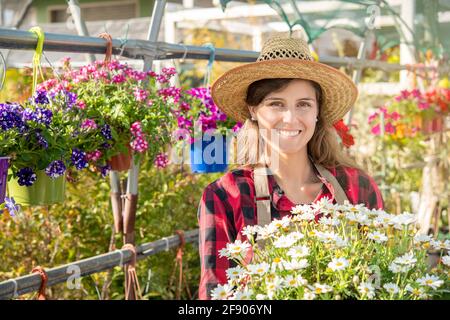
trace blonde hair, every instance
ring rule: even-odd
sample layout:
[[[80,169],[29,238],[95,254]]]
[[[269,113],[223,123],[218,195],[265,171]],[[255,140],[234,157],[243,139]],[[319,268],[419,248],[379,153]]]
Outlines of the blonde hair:
[[[311,81],[315,89],[319,108],[319,114],[314,133],[307,145],[308,154],[316,164],[319,164],[327,168],[333,168],[342,166],[362,169],[354,160],[344,153],[342,147],[338,142],[337,134],[333,126],[326,123],[321,117],[320,108],[322,92],[319,85]],[[257,122],[247,119],[238,133],[237,138],[237,163],[243,167],[254,167],[258,165],[267,163],[264,150],[265,146],[264,142],[260,134]],[[249,95],[253,95],[246,100],[250,105],[257,105],[270,92],[281,89],[294,79],[265,79],[252,84],[249,88]]]

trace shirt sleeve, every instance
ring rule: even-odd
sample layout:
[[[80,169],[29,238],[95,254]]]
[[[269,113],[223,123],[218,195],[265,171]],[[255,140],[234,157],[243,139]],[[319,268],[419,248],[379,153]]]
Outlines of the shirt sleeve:
[[[360,183],[362,180],[363,182],[360,186],[360,203],[364,203],[368,209],[384,209],[384,201],[381,193],[374,179],[370,176],[364,173],[360,179]]]
[[[217,191],[217,186],[210,184],[204,191],[198,207],[199,239],[199,249],[201,269],[199,288],[199,300],[209,300],[211,291],[219,284],[223,284],[227,282],[226,271],[230,266],[228,259],[224,257],[219,257],[219,250],[225,247],[227,243],[232,242],[230,228],[234,228],[227,217],[230,213],[227,203],[219,198]]]

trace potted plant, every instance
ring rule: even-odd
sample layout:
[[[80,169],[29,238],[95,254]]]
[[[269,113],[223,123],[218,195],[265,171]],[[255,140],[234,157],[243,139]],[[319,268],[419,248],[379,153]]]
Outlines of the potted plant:
[[[187,140],[190,146],[190,163],[192,172],[197,173],[222,172],[226,170],[228,166],[228,144],[227,135],[231,129],[234,134],[241,128],[242,124],[229,118],[214,104],[209,87],[198,87],[180,92],[179,103],[174,109],[174,113],[177,119],[177,127],[173,135],[179,140]]]
[[[133,153],[137,162],[143,154],[147,154],[152,160],[169,140],[170,129],[170,123],[173,119],[170,109],[171,100],[161,94],[161,90],[168,85],[170,78],[175,74],[174,69],[166,69],[160,74],[138,71],[116,60],[110,62],[98,61],[76,70],[71,68],[69,59],[65,59],[64,72],[60,81],[52,80],[41,85],[47,88],[62,87],[70,90],[77,94],[77,110],[86,119],[85,126],[95,130],[100,130],[103,141],[100,147],[87,154],[88,161],[101,169],[104,173],[109,166],[114,170],[121,171],[129,169],[132,155]]]
[[[287,216],[280,220],[275,220],[265,227],[255,226],[246,226],[233,244],[229,243],[219,251],[219,255],[235,262],[235,266],[226,271],[228,282],[220,285],[212,291],[212,299],[302,299],[306,300],[349,299],[374,299],[407,300],[428,299],[441,296],[447,292],[450,286],[448,275],[450,266],[450,241],[437,241],[428,236],[416,234],[414,215],[407,213],[393,215],[381,210],[370,210],[362,204],[353,205],[347,202],[342,205],[334,204],[325,197],[320,202],[310,205],[298,205],[291,210],[292,216]],[[440,261],[431,271],[427,259],[427,250],[430,246],[440,251]]]
[[[7,103],[0,105],[1,115],[0,144],[2,148],[2,154],[10,157],[8,185],[8,194],[22,205],[46,205],[64,201],[65,177],[66,171],[72,169],[81,170],[87,167],[86,153],[94,150],[99,143],[98,133],[82,126],[85,121],[78,112],[76,104],[77,99],[75,94],[62,88],[49,91],[39,88],[31,98],[21,104],[15,103]]]

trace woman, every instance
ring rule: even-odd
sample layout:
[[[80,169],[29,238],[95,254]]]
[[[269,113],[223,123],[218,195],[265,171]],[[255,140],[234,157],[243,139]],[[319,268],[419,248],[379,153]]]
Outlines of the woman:
[[[336,203],[342,203],[346,200],[354,204],[363,203],[370,208],[383,208],[383,199],[375,182],[341,151],[333,127],[349,110],[357,98],[357,88],[346,75],[335,69],[314,61],[309,51],[307,43],[300,39],[284,38],[272,38],[265,43],[257,62],[244,65],[228,71],[215,82],[212,88],[212,96],[217,106],[227,115],[244,124],[238,136],[238,157],[242,167],[229,172],[205,188],[198,210],[200,233],[199,243],[201,260],[200,299],[210,299],[210,292],[219,284],[227,283],[226,270],[233,265],[224,257],[220,257],[218,253],[227,243],[246,239],[240,231],[247,225],[264,225],[290,214],[292,207],[298,204],[312,203],[327,197]]]

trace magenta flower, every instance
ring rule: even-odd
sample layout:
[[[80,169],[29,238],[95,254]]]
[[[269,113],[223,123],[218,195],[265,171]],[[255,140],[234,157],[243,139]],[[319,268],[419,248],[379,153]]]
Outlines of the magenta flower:
[[[419,110],[424,110],[429,108],[430,106],[431,105],[427,102],[422,101],[420,102],[419,102],[418,106]]]
[[[126,81],[126,79],[124,75],[122,74],[116,74],[118,75],[114,75],[112,79],[112,83],[122,83]]]
[[[96,129],[97,127],[97,125],[94,120],[90,119],[87,119],[82,123],[81,128],[84,129]]]
[[[76,103],[77,107],[82,110],[86,108],[86,105],[84,101],[80,100],[79,99]]]
[[[381,131],[380,130],[380,124],[375,125],[377,126],[371,127],[373,128],[371,130],[372,134],[376,135],[380,135]]]
[[[91,162],[95,162],[99,160],[102,155],[102,152],[99,150],[95,150],[97,151],[90,152],[86,154],[86,159]]]
[[[154,164],[158,169],[162,169],[166,167],[167,166],[169,161],[168,157],[166,153],[159,153],[155,158]]]
[[[422,95],[420,91],[421,90],[415,89],[414,89],[411,91],[411,95],[416,98],[420,98]]]
[[[401,118],[401,116],[398,112],[394,111],[395,112],[391,113],[390,118],[395,121],[396,121]]]
[[[143,136],[137,136],[130,144],[131,148],[135,151],[140,153],[144,153],[148,148],[148,143],[144,138]]]
[[[147,97],[147,92],[144,90],[137,88],[135,88],[133,93],[136,99],[136,100],[140,102],[145,100]]]
[[[378,112],[375,112],[371,114],[368,118],[368,123],[369,123],[373,122],[376,118],[378,118],[379,115]]]
[[[385,124],[385,132],[389,134],[391,134],[395,133],[395,128],[392,124],[392,123],[389,122]]]

